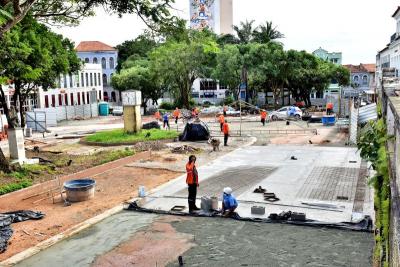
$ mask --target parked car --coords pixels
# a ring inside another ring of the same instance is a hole
[[[273,121],[279,120],[283,120],[288,118],[289,116],[289,110],[290,106],[285,106],[287,107],[283,107],[275,111],[272,111],[269,115],[269,119]],[[295,113],[294,117],[297,119],[301,119],[301,118],[303,114],[301,109],[297,107],[295,107]]]
[[[121,106],[114,106],[113,109],[112,114],[115,116],[122,116],[123,114],[123,107]]]

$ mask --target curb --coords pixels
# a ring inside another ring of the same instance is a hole
[[[173,142],[176,138],[163,139],[146,141],[125,142],[113,143],[92,142],[87,141],[82,138],[79,142],[80,144],[90,146],[106,147],[125,146],[130,146],[135,145],[141,143],[148,143],[157,142],[168,143]]]

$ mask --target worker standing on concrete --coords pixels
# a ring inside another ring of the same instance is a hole
[[[225,118],[224,115],[221,114],[219,117],[220,127],[222,133],[223,131],[223,126],[225,122]]]
[[[225,105],[223,108],[223,114],[226,118],[227,114],[227,108]]]
[[[199,185],[198,177],[198,173],[195,165],[196,159],[195,155],[191,155],[187,164],[186,165],[186,169],[187,175],[186,182],[188,186],[188,197],[189,213],[193,213],[195,211],[200,209],[196,206],[196,201],[197,189]]]
[[[232,189],[229,187],[227,187],[223,189],[223,193],[222,210],[222,215],[225,217],[230,217],[234,215],[235,215],[235,210],[237,209],[238,205],[238,203],[234,196],[232,194]]]
[[[167,127],[169,131],[170,127],[169,122],[169,117],[168,113],[165,113],[163,116],[163,128],[166,128]]]
[[[267,112],[265,110],[261,110],[261,114],[260,112],[261,118],[261,122],[263,125],[264,127],[265,125],[265,124],[267,116]]]
[[[333,103],[327,103],[326,106],[327,115],[331,115],[333,112]]]
[[[223,125],[224,141],[224,146],[228,146],[229,131],[229,127],[228,122],[226,119],[225,122]]]
[[[178,122],[178,120],[180,116],[180,111],[178,107],[176,107],[175,112],[174,110],[173,116],[175,119],[175,124],[179,123]]]

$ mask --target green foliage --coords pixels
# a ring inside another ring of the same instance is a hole
[[[223,104],[226,105],[230,105],[234,102],[234,98],[230,95],[226,97],[225,98]]]
[[[19,190],[27,187],[31,186],[33,182],[32,181],[31,179],[21,179],[20,181],[11,183],[5,185],[1,185],[0,188],[0,195],[2,195]]]
[[[174,131],[168,131],[156,129],[147,130],[143,130],[136,134],[129,134],[125,133],[123,129],[119,129],[117,130],[98,132],[85,138],[86,141],[91,142],[110,144],[127,143],[133,143],[145,141],[151,141],[176,138],[178,135],[178,133]],[[150,134],[150,136],[146,137],[147,134]]]
[[[375,122],[371,122],[364,126],[357,144],[362,157],[370,162],[372,167],[376,172],[376,173],[370,182],[374,187],[375,191],[374,202],[376,213],[376,229],[378,229],[375,237],[376,245],[374,255],[376,260],[379,261],[382,252],[386,256],[383,260],[383,264],[388,264],[389,261],[387,252],[389,245],[390,213],[390,189],[389,162],[386,146],[386,142],[390,139],[387,135],[385,122],[382,118]]]
[[[175,109],[176,107],[174,103],[164,102],[160,104],[159,108],[161,109],[168,110],[170,111]]]

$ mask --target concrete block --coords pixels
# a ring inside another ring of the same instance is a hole
[[[212,202],[211,198],[207,196],[203,196],[201,199],[201,209],[204,211],[210,211],[212,208]]]
[[[252,206],[251,209],[251,213],[253,214],[264,215],[265,213],[265,207],[257,206]]]
[[[19,128],[15,128],[17,129],[9,129],[8,132],[8,137],[10,154],[10,158],[13,159],[18,160],[18,161],[21,165],[26,160],[24,141],[24,136],[23,129]]]

